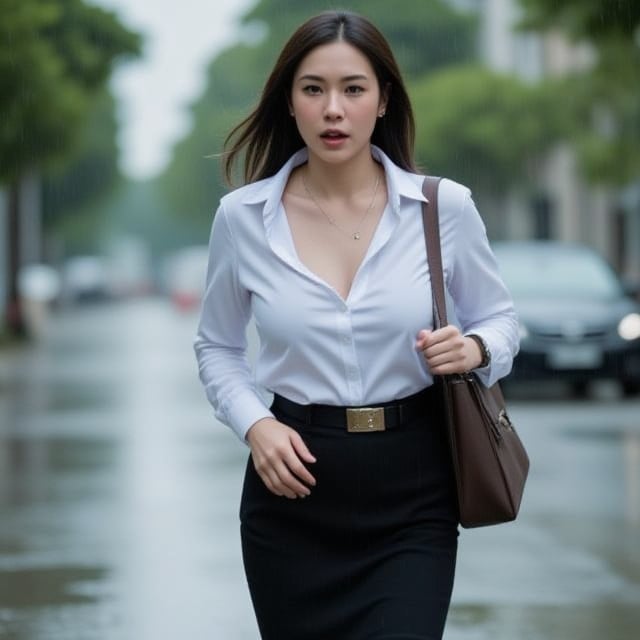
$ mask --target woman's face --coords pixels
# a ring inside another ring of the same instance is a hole
[[[370,140],[377,119],[386,106],[386,99],[382,94],[374,71],[367,57],[352,45],[341,40],[314,48],[302,61],[294,75],[291,93],[291,107],[300,134],[312,155],[332,164],[345,162],[364,152],[369,153]]]

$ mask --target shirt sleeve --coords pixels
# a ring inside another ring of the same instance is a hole
[[[246,352],[247,347],[246,328],[251,314],[250,301],[250,292],[242,287],[239,279],[237,247],[223,205],[218,210],[213,221],[209,245],[209,259],[200,320],[194,345],[200,376],[208,399],[214,408],[216,417],[231,428],[243,442],[250,427],[258,420],[265,417],[273,417],[258,392]]]
[[[485,226],[472,199],[470,191],[466,190],[461,210],[454,224],[452,266],[449,276],[448,290],[453,302],[457,319],[464,334],[477,334],[484,339],[491,353],[491,361],[489,365],[476,371],[481,381],[489,387],[511,371],[513,360],[519,349],[519,325],[511,296],[500,275],[498,265],[488,240]]]

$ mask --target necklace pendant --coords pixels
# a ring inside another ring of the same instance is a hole
[[[352,237],[353,237],[354,240],[359,240],[361,236],[360,237],[360,232],[354,232]]]

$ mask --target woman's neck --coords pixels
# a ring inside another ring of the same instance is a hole
[[[346,163],[333,164],[324,162],[313,156],[309,157],[307,167],[303,169],[307,184],[311,186],[313,192],[323,197],[343,197],[347,198],[363,190],[370,190],[381,170],[379,165],[368,152]]]

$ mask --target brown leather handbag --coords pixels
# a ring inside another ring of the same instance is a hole
[[[529,468],[528,455],[508,415],[502,393],[498,382],[488,389],[472,371],[464,374],[438,376],[437,383],[442,386],[449,441],[457,487],[460,525],[467,528],[497,524],[514,520],[518,513]],[[447,325],[446,303],[438,217],[438,189],[440,178],[428,176],[424,181],[423,192],[428,201],[423,206],[423,223],[432,290],[434,313],[434,325],[436,329]]]

